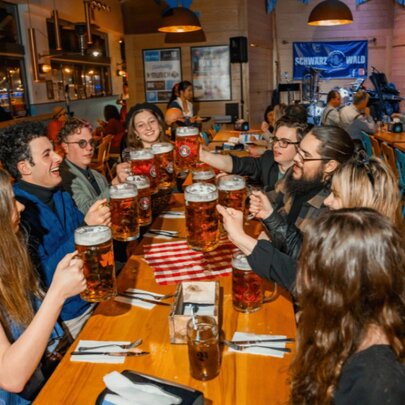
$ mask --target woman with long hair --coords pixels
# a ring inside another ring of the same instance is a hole
[[[364,404],[405,404],[405,365],[401,363],[405,356],[405,253],[403,236],[387,217],[367,208],[332,210],[307,227],[300,259],[296,287],[296,294],[300,311],[297,334],[297,353],[292,365],[292,385],[291,404],[332,405]]]
[[[138,104],[131,108],[127,116],[127,129],[126,146],[136,148],[150,148],[154,143],[161,142],[167,142],[168,140],[165,134],[166,127],[165,126],[163,114],[157,106],[149,103],[141,103],[143,104]]]
[[[41,291],[37,276],[28,255],[23,234],[19,229],[20,213],[24,208],[22,204],[15,200],[9,176],[4,170],[0,169],[0,222],[2,226],[0,233],[0,402],[18,404],[27,404],[33,399],[45,380],[49,365],[45,359],[55,348],[55,343],[63,337],[64,333],[61,327],[56,322],[63,304],[66,299],[79,293],[85,289],[85,282],[82,270],[82,261],[76,257],[75,253],[69,254],[60,262],[55,272],[52,283],[46,295]]]

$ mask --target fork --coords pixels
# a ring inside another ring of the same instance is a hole
[[[176,294],[172,294],[160,295],[147,292],[128,291],[125,291],[125,294],[130,295],[135,297],[137,296],[141,296],[145,295],[150,296],[154,299],[158,301],[159,301],[174,297],[175,295]]]
[[[245,345],[239,345],[235,343],[228,341],[224,341],[225,344],[229,347],[235,350],[242,351],[252,347],[259,347],[263,348],[270,349],[287,353],[291,353],[291,349],[289,348],[275,347],[269,346],[255,345],[255,344],[247,346]]]
[[[108,347],[118,347],[124,350],[128,350],[136,347],[142,344],[142,339],[139,339],[135,341],[128,344],[112,344],[114,343],[96,346],[88,347],[79,347],[77,350],[80,352],[88,351],[92,351],[94,349],[98,349]]]

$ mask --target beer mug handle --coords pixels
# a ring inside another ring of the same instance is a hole
[[[278,287],[276,282],[272,283],[269,282],[268,284],[267,282],[265,287],[268,287],[270,283],[273,287],[271,291],[270,290],[266,288],[264,289],[263,296],[263,304],[271,302],[275,300],[278,296]],[[269,291],[272,293],[268,296],[265,296],[265,292],[267,291]]]

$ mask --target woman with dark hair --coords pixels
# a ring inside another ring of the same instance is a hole
[[[405,356],[405,255],[403,235],[393,225],[389,219],[370,209],[359,208],[333,211],[320,218],[307,228],[299,264],[296,287],[296,294],[300,311],[297,334],[297,353],[292,365],[292,384],[291,403],[299,405],[333,404],[337,405],[358,404],[376,405],[387,404],[405,404],[405,366],[402,362]]]
[[[11,404],[29,404],[34,398],[51,372],[49,360],[57,345],[64,336],[64,332],[57,322],[60,311],[65,300],[83,291],[86,285],[82,271],[82,261],[73,254],[66,255],[58,265],[51,284],[45,297],[42,291],[35,271],[29,258],[24,236],[19,229],[20,215],[25,206],[15,200],[9,176],[4,170],[0,169],[0,220],[2,228],[0,234],[0,403]]]
[[[193,86],[191,82],[187,81],[183,81],[178,84],[177,90],[178,94],[177,98],[171,99],[168,105],[168,108],[176,108],[182,111],[185,124],[187,125],[190,123],[196,123],[201,121],[201,118],[194,115],[194,111],[192,102],[193,100]],[[172,98],[176,95],[172,92]]]

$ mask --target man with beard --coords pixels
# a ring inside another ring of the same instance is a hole
[[[354,150],[354,145],[349,135],[339,127],[314,127],[301,141],[294,159],[294,165],[287,175],[274,191],[276,195],[269,199],[276,202],[272,207],[264,193],[254,192],[251,198],[251,211],[257,209],[255,217],[262,219],[271,240],[256,240],[245,233],[243,229],[243,216],[238,211],[218,206],[218,211],[224,216],[224,224],[230,240],[248,256],[248,260],[253,270],[262,276],[273,280],[290,289],[295,280],[295,261],[299,253],[301,246],[294,237],[295,226],[302,231],[307,223],[320,215],[326,208],[323,202],[330,193],[329,182],[334,171],[353,156]]]

